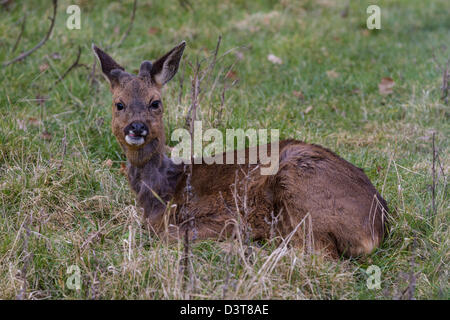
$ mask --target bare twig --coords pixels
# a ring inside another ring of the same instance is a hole
[[[65,158],[67,146],[66,128],[66,126],[64,126],[64,136],[61,142],[62,144],[62,155],[61,160],[59,164],[57,169],[58,175],[59,175]]]
[[[46,35],[45,36],[36,46],[29,50],[20,54],[20,55],[13,59],[5,62],[2,64],[4,67],[22,60],[26,58],[45,44],[49,38],[53,30],[55,24],[57,9],[57,0],[53,0],[53,15],[50,19],[51,23]]]
[[[135,0],[133,4],[133,9],[132,14],[130,19],[130,23],[127,29],[123,34],[118,44],[117,43],[117,47],[120,47],[124,41],[129,35],[132,29],[134,23],[136,10],[137,6],[137,0]]]
[[[445,65],[441,67],[441,66],[436,56],[434,50],[432,53],[432,59],[435,64],[438,71],[442,72],[442,81],[441,92],[442,92],[441,96],[441,100],[442,100],[448,105],[449,92],[450,88],[449,84],[450,80],[450,72],[449,67],[450,63],[450,59],[448,59]]]
[[[228,289],[229,289],[230,277],[230,270],[229,272],[231,254],[229,253],[227,253],[226,258],[226,275],[224,283],[223,290],[222,298],[224,301],[227,297]]]
[[[441,91],[442,89],[442,94],[441,99],[446,103],[444,104],[448,104],[449,91],[450,71],[449,69],[450,59],[449,59],[446,64],[446,66],[444,70],[443,71],[442,82],[442,86]]]
[[[116,46],[117,48],[120,47],[125,40],[129,35],[133,27],[136,14],[137,4],[137,0],[135,0],[133,4],[133,8],[132,13],[130,18],[130,22],[127,29],[122,35],[119,41]],[[93,66],[92,64],[91,70],[90,77],[89,75],[91,85],[92,85],[96,82],[95,73],[96,69],[97,59],[94,59]],[[104,50],[108,50],[112,48],[115,44],[111,44],[107,46],[105,46]]]
[[[433,154],[432,159],[432,216],[436,216],[436,168],[436,157],[435,138],[435,132],[433,132],[432,137],[432,150]]]
[[[178,0],[179,4],[186,10],[191,10],[192,8],[192,6],[190,2],[188,1],[190,0]]]
[[[189,231],[189,227],[186,227],[185,231],[183,249],[183,257],[182,264],[184,280],[183,283],[183,287],[185,294],[185,299],[189,299],[187,289],[186,280],[190,278],[190,268],[189,270],[190,262],[190,250]]]
[[[23,18],[22,19],[21,29],[17,39],[12,49],[12,52],[15,52],[19,44],[25,29],[25,27],[27,15],[25,14]]]
[[[78,48],[78,53],[75,62],[64,72],[62,76],[61,76],[55,81],[54,85],[55,85],[64,79],[74,68],[82,66],[86,67],[88,67],[84,65],[79,63],[79,62],[81,55],[82,49],[80,45]]]
[[[30,225],[32,222],[32,215],[30,215],[26,217],[24,224],[24,228],[25,232],[23,236],[23,252],[24,256],[23,260],[24,260],[22,268],[20,272],[20,274],[22,281],[22,286],[17,297],[18,300],[24,300],[25,298],[26,293],[27,289],[27,281],[26,277],[29,264],[33,254],[29,252],[29,241],[31,233],[30,230]]]
[[[219,35],[215,50],[213,55],[212,60],[210,64],[207,69],[203,72],[203,74],[200,79],[200,83],[202,82],[206,75],[210,76],[215,66],[217,59],[218,52],[220,47],[222,37],[220,36]]]
[[[341,12],[340,14],[342,18],[347,18],[349,13],[349,3],[348,1],[344,8]]]
[[[182,70],[182,71],[179,76],[179,89],[178,104],[181,105],[181,103],[183,92],[184,83],[185,75],[186,64],[184,63]]]
[[[200,87],[200,82],[201,62],[197,59],[195,67],[190,63],[188,62],[189,66],[193,69],[193,75],[191,79],[191,103],[186,121],[187,126],[188,125],[192,140],[193,138],[194,121],[196,120],[197,109],[199,101]],[[191,142],[191,156],[193,156],[193,145]]]
[[[91,68],[91,72],[89,76],[91,86],[95,84],[94,83],[98,82],[97,81],[95,77],[97,61],[97,59],[94,59],[94,61]]]
[[[410,264],[410,271],[408,275],[408,279],[409,283],[407,288],[402,292],[403,297],[406,293],[406,299],[411,300],[415,300],[414,293],[415,295],[416,281],[416,276],[414,271],[415,267],[415,250],[417,241],[415,236],[411,248],[411,255],[412,253]]]

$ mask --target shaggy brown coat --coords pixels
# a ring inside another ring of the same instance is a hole
[[[256,240],[276,237],[285,238],[292,234],[292,243],[307,249],[324,251],[334,257],[342,255],[348,257],[369,253],[381,243],[385,230],[385,214],[388,210],[387,205],[363,171],[324,147],[293,140],[284,140],[279,143],[279,169],[275,175],[260,175],[260,164],[209,164],[178,165],[165,155],[165,141],[161,95],[161,87],[173,77],[177,70],[185,46],[184,41],[152,64],[149,60],[143,62],[138,76],[130,75],[108,55],[93,45],[94,51],[101,63],[103,72],[110,82],[113,95],[113,109],[112,130],[128,158],[128,179],[149,224],[154,231],[164,237],[177,237],[187,229],[195,239],[224,238],[236,235],[236,225],[244,224],[250,238]],[[149,131],[142,145],[137,146],[127,143],[125,128],[136,122],[142,123]],[[246,153],[247,162],[249,149]]]

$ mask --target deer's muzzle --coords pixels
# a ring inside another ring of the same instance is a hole
[[[137,146],[144,144],[146,136],[147,136],[149,131],[147,125],[141,122],[137,121],[135,121],[128,125],[124,130],[125,137],[125,141],[130,145]]]

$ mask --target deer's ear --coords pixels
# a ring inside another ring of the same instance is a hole
[[[178,69],[179,65],[186,43],[187,42],[183,41],[167,53],[162,57],[153,63],[151,71],[151,76],[154,81],[161,86],[171,80],[176,73]]]
[[[100,62],[103,74],[107,77],[112,87],[113,87],[119,83],[119,79],[121,75],[124,70],[125,69],[113,60],[109,55],[93,44],[92,43],[92,48],[96,56]]]

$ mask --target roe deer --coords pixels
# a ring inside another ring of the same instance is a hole
[[[128,180],[137,197],[138,204],[143,207],[146,220],[156,233],[169,238],[188,232],[197,239],[230,237],[235,229],[232,223],[238,215],[248,226],[250,237],[255,240],[269,239],[274,236],[286,237],[291,234],[295,245],[325,252],[333,257],[352,257],[369,253],[382,242],[385,231],[385,214],[388,210],[386,202],[377,191],[363,171],[324,147],[295,140],[279,141],[279,171],[273,175],[261,175],[259,170],[254,170],[259,164],[177,164],[165,154],[165,139],[161,88],[176,74],[185,46],[183,41],[155,62],[143,61],[137,76],[128,73],[107,54],[93,44],[93,49],[101,64],[102,71],[110,83],[113,98],[112,113],[112,130],[127,157]],[[236,206],[236,190],[241,189],[245,180],[245,215]],[[307,234],[311,241],[307,244],[302,234]],[[194,227],[190,229],[188,220],[194,222]],[[303,229],[297,229],[303,220]],[[186,193],[191,194],[186,201]],[[271,225],[274,216],[278,217]]]

